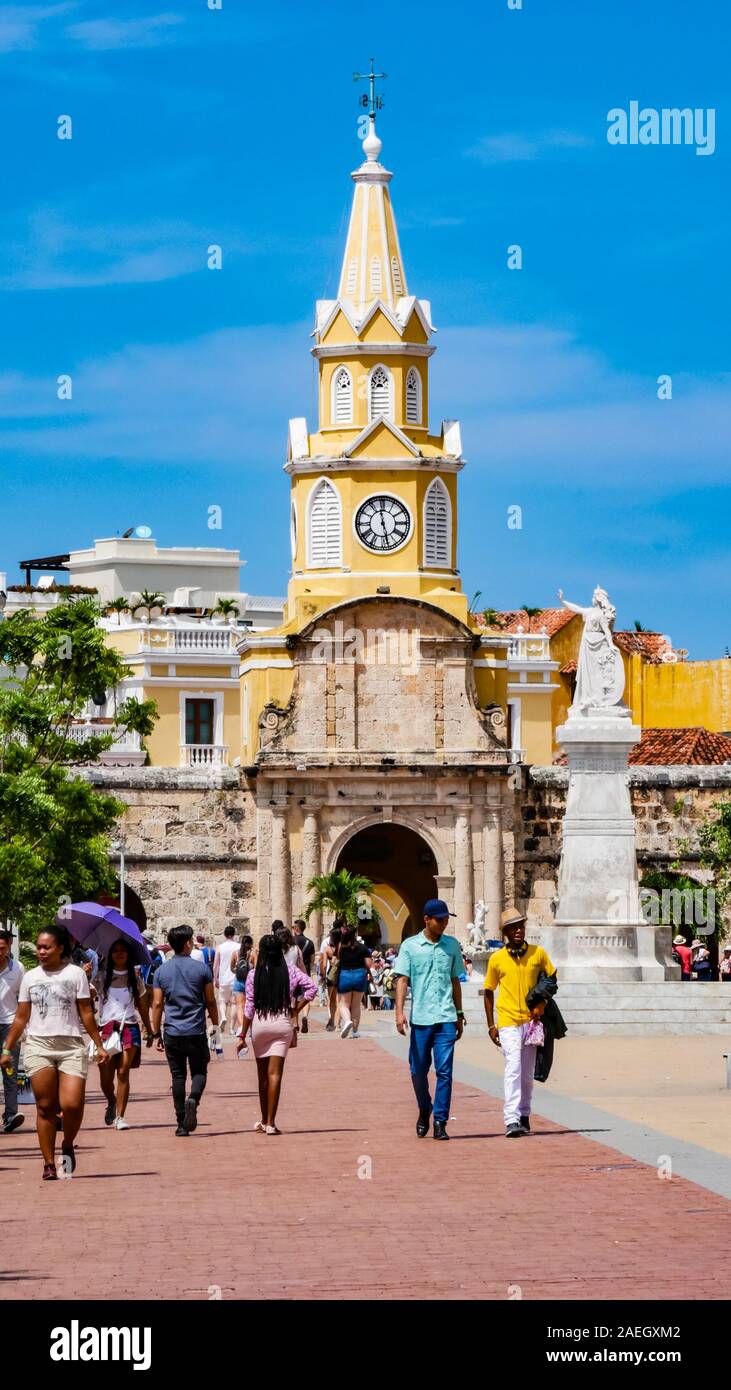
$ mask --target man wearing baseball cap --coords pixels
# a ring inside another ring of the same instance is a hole
[[[540,1017],[544,1004],[532,1010],[527,1006],[527,998],[542,973],[551,976],[557,971],[543,948],[525,943],[525,918],[516,908],[508,908],[501,916],[501,926],[505,944],[490,957],[484,987],[484,1002],[490,1039],[495,1045],[502,1049],[505,1061],[504,1088],[504,1115],[507,1137],[516,1138],[530,1133],[530,1118],[536,1054],[536,1047],[524,1045],[525,1030],[532,1018]],[[499,989],[496,1026],[494,1009],[496,989]]]
[[[433,1109],[433,1139],[449,1140],[446,1128],[451,1100],[454,1045],[464,1029],[460,977],[464,969],[461,947],[454,936],[445,934],[451,914],[444,900],[431,899],[423,906],[424,928],[420,933],[403,941],[393,969],[396,979],[395,1009],[397,1031],[405,1035],[408,1028],[404,1011],[407,989],[410,982],[412,995],[409,1064],[418,1106],[416,1133],[419,1138],[427,1136]],[[436,1086],[433,1107],[428,1081],[433,1056]]]

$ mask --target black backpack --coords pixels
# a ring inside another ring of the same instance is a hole
[[[237,982],[241,984],[245,984],[250,968],[249,957],[250,953],[247,952],[246,956],[239,955],[235,969],[235,977]]]

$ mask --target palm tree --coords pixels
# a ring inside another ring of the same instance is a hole
[[[107,603],[104,610],[106,615],[117,613],[117,623],[119,624],[122,613],[129,612],[129,600],[124,596],[120,596]]]
[[[371,893],[374,886],[373,881],[365,875],[352,873],[344,868],[333,872],[315,876],[309,880],[306,886],[307,891],[313,895],[304,910],[304,916],[308,920],[313,912],[318,911],[334,914],[336,925],[355,925],[358,919],[359,895]]]
[[[483,612],[483,616],[486,626],[491,627],[502,627],[503,623],[499,611],[491,607],[487,607]]]
[[[634,628],[636,632],[644,632],[647,630],[641,622],[640,620],[634,620]]]
[[[218,596],[216,605],[211,611],[211,616],[221,616],[225,618],[239,618],[239,608],[234,599]]]
[[[526,614],[528,618],[528,630],[531,631],[532,619],[541,615],[543,611],[543,607],[530,607],[526,605],[522,605],[522,609]]]

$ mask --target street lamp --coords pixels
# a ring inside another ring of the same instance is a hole
[[[119,875],[120,889],[120,912],[123,916],[125,912],[125,869],[124,846],[121,841],[111,841],[110,846],[111,851],[118,854],[120,867]]]

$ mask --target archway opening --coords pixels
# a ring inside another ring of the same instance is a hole
[[[438,896],[436,879],[437,865],[433,851],[427,841],[411,828],[395,823],[380,823],[358,831],[341,850],[336,868],[367,875],[374,883],[372,902],[381,922],[381,942],[396,946],[408,936],[420,931],[423,924],[423,905],[429,898]]]

